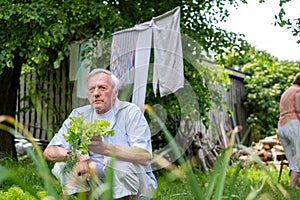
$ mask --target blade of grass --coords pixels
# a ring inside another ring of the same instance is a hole
[[[236,168],[234,175],[233,174],[233,179],[230,184],[228,198],[229,196],[229,200],[231,200],[234,195],[234,186],[236,182],[240,171],[241,171],[242,167],[241,163],[239,162]]]
[[[50,195],[56,198],[59,198],[59,196],[55,187],[53,186],[58,184],[57,180],[53,178],[49,171],[49,169],[44,159],[39,158],[41,157],[36,156],[36,152],[29,148],[25,150],[27,151],[27,152],[30,156],[30,157],[33,161],[41,177],[43,178],[46,191],[48,192],[48,195]]]
[[[272,174],[271,173],[267,168],[260,158],[252,151],[247,147],[243,145],[237,145],[238,148],[243,150],[249,154],[253,159],[263,170],[270,178],[272,178]]]
[[[226,174],[230,159],[232,150],[234,145],[235,138],[235,134],[238,132],[237,128],[235,128],[232,133],[229,145],[226,150],[225,148],[222,154],[217,160],[214,168],[212,173],[212,177],[210,179],[208,186],[207,194],[205,195],[206,199],[215,199],[217,200],[222,199],[225,183]],[[215,194],[214,196],[212,195]]]
[[[153,110],[148,104],[145,109],[150,115],[155,118],[162,129],[163,132],[165,137],[173,151],[178,159],[179,164],[181,165],[185,172],[190,187],[194,197],[196,198],[194,199],[203,199],[203,195],[204,193],[202,192],[196,177],[189,162],[185,162],[180,152],[174,139],[170,133],[167,128],[161,120],[156,114]]]
[[[222,170],[223,154],[220,154],[216,162],[213,170],[209,179],[208,184],[208,188],[206,190],[205,199],[212,199],[212,196],[219,177],[220,175],[220,171]]]
[[[228,148],[225,153],[224,157],[223,166],[221,168],[220,178],[217,185],[216,190],[216,195],[214,199],[218,200],[222,198],[225,185],[225,180],[226,176],[227,168],[229,164],[232,151],[235,139],[235,136],[236,132],[234,132],[234,133],[230,139],[230,144]]]
[[[106,189],[101,197],[101,199],[105,200],[109,200],[113,199],[113,195],[114,177],[114,172],[113,168],[115,160],[115,152],[113,151],[111,155],[111,158],[107,167],[105,171],[105,178],[104,185],[106,185]]]
[[[257,188],[253,189],[252,190],[248,195],[246,199],[247,200],[252,200],[257,199],[257,197],[259,193],[262,189],[265,183],[267,178],[265,177],[263,180],[263,181],[260,187],[256,186],[256,187]]]

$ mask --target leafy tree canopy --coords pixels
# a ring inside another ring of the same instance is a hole
[[[86,0],[70,1],[41,0],[33,1],[20,0],[18,1],[5,0],[0,3],[0,22],[1,26],[0,35],[0,48],[1,52],[0,57],[0,69],[7,67],[13,67],[13,60],[16,54],[26,59],[24,66],[30,69],[43,66],[45,62],[48,62],[53,53],[56,57],[52,65],[55,68],[60,67],[60,62],[68,52],[68,44],[72,41],[92,37],[99,37],[112,32],[111,27],[118,26],[118,22],[122,21],[114,8],[95,1],[84,1]],[[115,15],[112,17],[112,12]]]
[[[292,0],[280,0],[279,5],[281,8],[279,12],[275,17],[276,19],[276,21],[275,25],[279,25],[280,27],[284,27],[290,29],[293,35],[294,36],[298,38],[298,41],[297,41],[300,45],[300,17],[291,18],[287,17],[287,13],[284,7],[285,7],[286,4],[292,1]],[[294,0],[295,1],[297,0]]]
[[[127,28],[137,23],[149,20],[154,16],[157,16],[177,6],[181,6],[182,10],[182,31],[198,42],[204,50],[209,51],[213,50],[218,53],[235,43],[244,41],[236,34],[227,32],[217,28],[216,24],[220,21],[225,19],[229,14],[225,7],[226,4],[238,5],[239,0],[213,1],[206,0],[200,2],[189,0],[174,0],[166,2],[157,0],[153,1],[141,1],[143,0],[129,1],[124,0],[116,1],[96,1],[92,0],[88,1],[84,0],[73,1],[69,0],[37,0],[33,1],[27,0],[3,0],[0,4],[0,22],[1,26],[0,35],[0,69],[7,67],[13,67],[13,59],[18,55],[25,58],[26,62],[23,64],[31,69],[38,67],[49,61],[50,56],[55,53],[55,58],[53,62],[54,68],[59,68],[60,62],[68,53],[68,45],[71,41],[94,37],[99,38],[109,35],[115,30]]]

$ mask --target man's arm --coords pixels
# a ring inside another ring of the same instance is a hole
[[[68,157],[68,150],[62,147],[58,146],[48,146],[44,151],[44,153],[43,154],[45,159],[52,162],[59,162],[66,161],[66,160]]]
[[[59,146],[48,146],[44,151],[44,158],[49,161],[54,162],[63,162],[67,160],[69,154],[69,150]],[[75,164],[73,170],[79,175],[89,173],[90,169],[89,162],[90,164],[90,159],[84,155],[78,154],[79,161]]]
[[[300,120],[300,92],[297,92],[295,98],[295,111],[299,120]]]
[[[114,156],[118,159],[125,161],[143,165],[145,166],[149,165],[151,160],[151,156],[149,152],[141,148],[136,147],[120,146],[107,143],[103,142],[101,137],[94,137],[92,141],[92,144],[88,146],[89,150],[95,153],[96,153],[107,156]]]
[[[151,156],[149,152],[143,149],[137,147],[119,146],[110,144],[106,144],[107,147],[106,147],[105,155],[110,155],[114,153],[115,153],[116,158],[117,158],[124,161],[131,162],[139,164],[146,166],[150,164],[151,158]]]

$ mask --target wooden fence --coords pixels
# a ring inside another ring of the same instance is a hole
[[[45,74],[39,74],[38,72],[34,75],[30,73],[23,75],[20,82],[20,88],[18,92],[17,107],[17,120],[26,127],[28,131],[32,134],[34,138],[47,142],[52,138],[55,131],[67,116],[69,111],[72,109],[72,96],[69,94],[73,86],[73,82],[68,81],[68,69],[67,65],[62,65],[64,66],[56,70],[50,70]]]

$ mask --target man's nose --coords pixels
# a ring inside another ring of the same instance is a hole
[[[95,88],[94,92],[94,96],[97,97],[101,96],[100,95],[100,89],[96,88]]]

